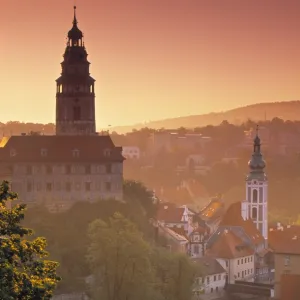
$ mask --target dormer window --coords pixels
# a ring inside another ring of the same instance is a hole
[[[109,157],[111,154],[111,150],[109,149],[105,149],[104,152],[104,156]]]
[[[10,157],[13,157],[17,155],[15,154],[17,154],[15,149],[11,149],[10,152]]]
[[[74,149],[73,151],[72,149],[72,153],[73,157],[78,158],[79,156],[79,150],[78,149]]]
[[[43,148],[42,150],[41,148],[41,155],[42,157],[46,157],[48,153],[48,150]]]

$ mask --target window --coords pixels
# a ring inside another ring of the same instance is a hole
[[[91,167],[92,166],[88,165],[86,166],[85,167],[85,173],[87,174],[91,174]]]
[[[216,287],[216,292],[218,292],[218,287]]]
[[[238,271],[238,279],[240,277],[240,273]]]
[[[228,261],[226,259],[226,266],[228,269]]]
[[[240,263],[240,261],[238,259],[237,262],[238,266]]]
[[[290,256],[288,255],[287,254],[284,258],[284,266],[289,266],[290,264]]]
[[[255,202],[255,204],[258,200],[258,192],[255,188],[252,193],[252,202]]]
[[[244,278],[244,271],[242,271],[242,278]]]
[[[215,282],[217,278],[215,274],[214,276],[214,280]]]
[[[241,259],[241,264],[243,264],[243,259]]]
[[[194,254],[199,254],[200,250],[199,252],[199,245],[194,245]]]
[[[79,156],[79,150],[78,149],[74,149],[72,152],[73,157],[78,158]]]
[[[16,150],[15,149],[11,149],[10,152],[10,156],[12,157],[16,156]]]
[[[73,109],[73,119],[74,121],[78,121],[81,120],[81,108],[78,106],[74,106]]]
[[[221,274],[218,275],[218,280],[221,280]]]
[[[106,182],[105,185],[105,189],[107,192],[111,191],[111,183],[110,182]]]
[[[33,173],[32,166],[27,166],[26,169],[26,173],[27,175],[31,175]]]
[[[251,255],[251,263],[253,261],[253,257]]]
[[[213,293],[213,288],[211,288],[211,293]]]
[[[68,182],[66,184],[66,191],[71,191],[71,184],[72,183]]]
[[[257,209],[258,208],[254,207],[252,209],[252,219],[257,219]]]
[[[85,185],[85,189],[86,191],[90,191],[91,189],[91,182],[86,182]]]
[[[106,164],[106,173],[108,174],[112,173],[112,165],[110,164]]]
[[[53,173],[53,169],[52,166],[46,166],[46,174],[50,175],[51,174]]]
[[[207,284],[211,283],[210,282],[210,277],[205,278],[207,279]]]
[[[27,192],[31,192],[33,188],[32,183],[27,183]]]
[[[41,155],[42,157],[46,157],[48,153],[47,149],[41,149]]]
[[[67,174],[71,174],[71,166],[70,165],[66,165],[65,168],[65,173]]]
[[[47,191],[52,191],[52,183],[47,183],[46,186]]]

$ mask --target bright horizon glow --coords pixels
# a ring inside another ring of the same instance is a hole
[[[96,79],[96,111],[97,129],[102,127],[130,125],[174,117],[223,111],[259,102],[268,102],[300,99],[299,79],[300,69],[300,32],[300,1],[256,0],[248,2],[237,0],[222,1],[190,0],[191,1],[173,0],[172,5],[166,0],[83,0],[76,0],[78,25],[85,35],[85,43],[91,64],[91,76]],[[0,59],[0,67],[2,96],[0,102],[2,108],[0,122],[17,121],[40,123],[55,123],[55,80],[60,76],[60,65],[65,46],[66,35],[72,24],[74,1],[51,0],[47,2],[38,0],[2,0],[0,23],[2,30],[2,43]]]

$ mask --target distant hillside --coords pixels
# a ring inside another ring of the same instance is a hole
[[[300,120],[300,100],[295,101],[291,101],[267,103],[260,103],[246,106],[230,110],[224,112],[204,114],[202,115],[194,115],[183,117],[173,118],[162,120],[154,121],[144,124],[139,124],[128,126],[112,127],[108,129],[111,131],[116,131],[119,133],[123,133],[132,131],[132,129],[140,129],[146,127],[157,129],[163,128],[170,129],[183,127],[190,128],[200,127],[208,125],[218,125],[224,120],[234,124],[240,124],[248,119],[255,121],[267,119],[268,120],[278,117],[284,120]]]

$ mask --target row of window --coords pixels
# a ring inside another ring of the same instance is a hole
[[[86,191],[91,191],[93,190],[93,186],[91,182],[79,183],[72,184],[71,182],[67,182],[63,184],[59,183],[58,182],[55,186],[53,182],[49,182],[44,184],[38,183],[35,185],[32,183],[27,183],[27,192],[33,192],[35,189],[39,191],[44,190],[48,192],[51,192],[55,190],[64,190],[68,192],[69,192],[75,189],[76,190],[80,190],[82,189]],[[95,187],[94,185],[94,190],[97,189],[97,190],[104,189],[105,192],[109,192],[112,191],[112,183],[110,182],[103,182],[105,183],[100,183]]]
[[[249,256],[251,257],[242,258],[237,260],[237,263],[238,265],[246,263],[253,262],[253,256]]]
[[[72,151],[71,149],[72,157],[77,158],[81,157],[80,156],[80,150],[78,149],[73,149]],[[78,110],[77,106],[75,110],[74,108],[74,120],[80,120],[80,109]],[[112,150],[110,149],[104,149],[103,151],[103,155],[106,157],[110,157],[112,153]],[[42,148],[40,152],[40,155],[43,157],[47,157],[48,155],[48,149]],[[17,155],[17,151],[15,149],[11,149],[10,152],[10,156],[13,157]]]
[[[92,174],[92,165],[78,166],[65,165],[62,170],[64,174],[81,173],[88,174]],[[45,174],[50,175],[54,173],[54,166],[50,165],[46,165],[41,167],[34,167],[30,165],[26,166],[26,174],[29,175],[33,175],[35,170],[37,173],[44,172],[41,170],[44,170]],[[98,167],[97,170],[100,174],[103,170],[106,174],[110,174],[114,172],[113,171],[112,164],[108,163],[106,164]]]
[[[212,282],[216,282],[218,280],[219,282],[222,278],[221,274],[217,274],[219,275],[214,275],[213,278]],[[199,286],[200,284],[204,284],[205,282],[205,277],[200,278],[197,279],[198,281]],[[207,276],[206,279],[206,283],[209,284],[210,284],[211,280],[210,282],[210,276]],[[226,279],[226,275],[224,275],[224,280]]]
[[[241,274],[241,278],[243,278],[247,276],[248,275],[253,274],[254,270],[253,272],[253,269],[247,269],[247,270],[240,272],[242,273],[238,272],[237,275],[237,276],[239,279]]]

